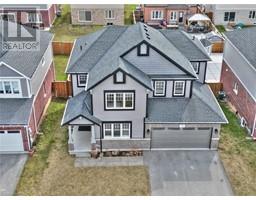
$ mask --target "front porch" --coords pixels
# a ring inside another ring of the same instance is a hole
[[[69,125],[68,129],[69,137],[68,141],[69,153],[72,155],[87,157],[91,157],[91,152],[92,150],[96,150],[95,129],[94,125]]]

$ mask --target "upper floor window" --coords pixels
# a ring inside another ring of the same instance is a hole
[[[235,20],[235,12],[225,12],[224,15],[224,21],[229,21],[234,22]]]
[[[149,54],[149,48],[147,44],[143,43],[142,44],[138,46],[138,56],[148,56]]]
[[[154,81],[154,96],[165,96],[165,89],[166,85],[165,87],[166,82],[164,81]]]
[[[191,62],[194,70],[196,73],[197,74],[199,74],[199,69],[200,63],[198,62]]]
[[[28,13],[28,22],[33,23],[38,23],[42,22],[42,17],[41,13],[30,12],[32,13]]]
[[[78,74],[77,77],[77,83],[78,87],[86,87],[87,85],[88,78],[88,74],[86,73],[84,74]]]
[[[185,81],[174,81],[174,89],[173,96],[185,96]]]
[[[154,20],[159,20],[163,19],[163,11],[161,10],[153,10],[151,13],[151,19]]]
[[[236,81],[234,84],[233,90],[236,95],[238,94],[238,83]]]
[[[134,92],[106,92],[105,95],[105,108],[106,110],[119,109],[130,110],[134,109],[135,100],[134,97]]]
[[[105,10],[105,19],[114,19],[114,11],[112,10]]]
[[[92,12],[90,11],[80,10],[79,13],[79,21],[91,22],[92,20]]]
[[[15,22],[16,21],[16,17],[15,13],[0,13],[0,19],[7,21]]]
[[[16,96],[21,94],[21,91],[20,82],[16,80],[0,80],[0,96]]]
[[[256,11],[249,11],[249,19],[255,19],[256,17]]]
[[[125,74],[123,72],[119,71],[115,73],[114,78],[114,83],[118,84],[121,83],[125,83]]]
[[[103,128],[104,138],[130,138],[131,132],[131,122],[125,122],[121,123],[105,123],[103,124]]]

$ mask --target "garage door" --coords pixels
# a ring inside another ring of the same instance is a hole
[[[151,148],[209,148],[210,144],[211,132],[211,128],[203,128],[199,129],[195,128],[183,129],[169,129],[161,128],[163,129],[152,130],[152,135]]]
[[[0,131],[0,152],[15,152],[24,151],[22,136],[20,132],[21,131]]]

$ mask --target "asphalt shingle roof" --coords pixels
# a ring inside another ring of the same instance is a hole
[[[232,43],[246,58],[256,70],[256,27],[252,27],[250,28],[246,28],[239,30],[239,29],[232,31],[226,32],[224,33],[225,35]]]
[[[148,116],[145,121],[147,123],[157,123],[161,122],[172,123],[227,123],[227,119],[221,110],[209,88],[209,86],[200,83],[196,81],[193,88],[193,94],[191,98],[148,98]]]
[[[27,125],[29,120],[30,113],[32,108],[33,98],[35,97],[31,97],[32,98],[15,98],[9,99],[11,98],[4,99],[6,98],[0,98],[0,124],[3,125]]]
[[[75,119],[80,116],[85,118],[91,121],[97,123],[95,124],[100,124],[101,122],[100,120],[92,115],[92,108],[91,99],[91,95],[89,91],[83,91],[79,93],[79,94],[72,98],[68,100],[63,118],[61,124],[62,125],[64,125],[69,122]]]
[[[0,51],[0,62],[3,62],[7,64],[22,74],[29,78],[31,78],[36,70],[42,58],[42,57],[50,43],[54,35],[50,33],[45,31],[37,30],[40,34],[39,33],[40,41],[40,49],[35,51],[4,51],[6,52]],[[27,32],[24,26],[10,22],[8,22],[8,26],[9,30],[14,31],[16,30],[16,26],[20,26],[23,32]],[[3,25],[2,21],[0,19],[0,38],[2,42],[3,34],[2,36]],[[26,28],[31,29],[31,28],[26,27]]]
[[[95,33],[88,36],[82,37],[77,40],[72,53],[70,61],[67,68],[67,73],[89,73],[88,85],[91,87],[101,80],[107,75],[119,67],[120,63],[120,57],[138,44],[143,41],[153,46],[163,54],[170,58],[173,62],[187,72],[191,77],[197,78],[192,66],[188,59],[165,37],[157,30],[142,23],[138,23],[131,26],[109,26]],[[148,39],[146,33],[145,29],[149,30],[146,32],[151,36]],[[194,48],[198,48],[195,45]],[[160,70],[159,74],[161,74]]]

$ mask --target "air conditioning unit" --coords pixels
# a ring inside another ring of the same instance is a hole
[[[247,124],[247,123],[244,117],[241,117],[240,121],[240,125],[241,127],[245,127]]]

